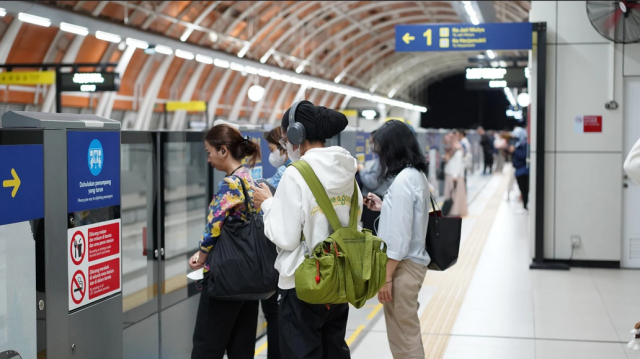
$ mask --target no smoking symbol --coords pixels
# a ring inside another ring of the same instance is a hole
[[[84,273],[80,269],[74,273],[72,278],[71,287],[71,295],[72,299],[75,304],[79,304],[83,301],[86,291],[87,284]]]
[[[87,247],[84,235],[81,231],[76,231],[71,240],[70,248],[70,252],[72,261],[75,265],[80,265],[84,259],[86,251],[87,251]]]

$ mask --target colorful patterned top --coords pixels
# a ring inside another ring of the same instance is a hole
[[[245,166],[236,171],[233,175],[225,177],[219,184],[219,189],[209,206],[209,213],[206,226],[200,244],[200,252],[208,253],[212,250],[219,236],[225,220],[228,216],[239,218],[246,220],[247,209],[245,207],[245,197],[241,183],[241,179],[243,180],[248,193],[250,206],[253,202],[253,192],[250,188],[253,182],[250,171]],[[255,208],[250,208],[251,214],[256,212]]]

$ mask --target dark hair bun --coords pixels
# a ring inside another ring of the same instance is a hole
[[[321,106],[314,106],[310,101],[303,101],[298,105],[295,116],[295,121],[300,123],[305,127],[306,133],[306,139],[310,141],[324,141],[337,135],[343,131],[348,126],[348,120],[345,115],[337,111]],[[284,113],[281,124],[285,130],[289,124],[289,109]]]

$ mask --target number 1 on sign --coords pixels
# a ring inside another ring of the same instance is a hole
[[[433,30],[429,29],[423,33],[423,36],[426,37],[426,42],[427,46],[431,46],[432,44],[432,31]]]

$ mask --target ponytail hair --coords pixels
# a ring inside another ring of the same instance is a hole
[[[254,167],[261,155],[261,150],[259,144],[251,140],[248,136],[244,137],[242,135],[237,129],[225,124],[221,124],[213,127],[206,132],[204,140],[211,146],[218,150],[220,150],[222,146],[225,146],[235,160],[241,161],[247,158],[247,162],[250,167]]]

